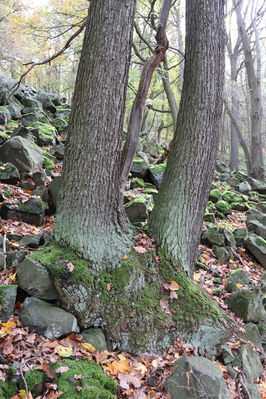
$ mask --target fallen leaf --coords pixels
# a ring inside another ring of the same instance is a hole
[[[141,383],[139,379],[136,377],[128,374],[124,374],[120,373],[118,374],[119,384],[120,386],[125,389],[129,389],[130,388],[130,384],[133,385],[134,388],[139,388],[141,387]]]
[[[133,249],[139,254],[143,254],[147,252],[146,248],[139,246],[133,246]]]
[[[175,291],[171,291],[170,296],[171,299],[177,299],[178,297],[177,293]]]
[[[82,387],[80,386],[76,386],[76,388],[75,388],[78,392],[82,391]]]
[[[180,289],[180,286],[176,281],[172,280],[171,279],[169,288],[171,291],[175,291]]]
[[[111,288],[112,283],[107,283],[107,290],[108,292],[112,289]]]
[[[57,345],[55,348],[55,353],[58,353],[60,356],[65,357],[70,357],[73,352],[72,346],[70,345],[67,347],[61,345]]]
[[[160,307],[162,311],[166,314],[168,314],[172,316],[173,315],[170,310],[169,307],[169,305],[167,301],[165,300],[160,300]]]
[[[106,363],[105,368],[106,366],[107,371],[108,371],[113,375],[117,375],[120,373],[129,373],[131,370],[128,360],[125,360],[117,361],[116,360],[110,363]]]
[[[200,280],[201,274],[199,273],[194,273],[193,278],[194,280],[199,282]]]
[[[62,366],[58,368],[54,371],[57,373],[64,373],[68,371],[69,369],[69,367],[67,366]]]
[[[67,268],[71,273],[74,269],[74,266],[72,262],[69,261],[67,264]]]
[[[96,352],[96,350],[94,346],[89,343],[81,343],[80,346],[81,346],[85,349],[91,352]]]
[[[126,261],[127,259],[128,261],[128,256],[126,255],[122,257],[122,260]]]

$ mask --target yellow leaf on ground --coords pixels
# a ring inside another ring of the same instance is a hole
[[[90,351],[91,352],[95,352],[96,350],[94,346],[89,343],[81,343],[80,346],[81,346],[85,349]]]
[[[9,275],[9,279],[12,281],[14,281],[16,277],[16,273],[12,273],[14,274],[10,273]]]
[[[55,348],[54,352],[59,354],[60,356],[65,357],[70,357],[73,352],[72,346],[70,345],[67,347],[61,345],[57,345]]]
[[[196,281],[200,281],[201,274],[199,273],[194,273],[193,279]]]
[[[0,338],[1,338],[12,332],[12,328],[15,327],[15,322],[11,321],[13,320],[9,320],[5,323],[0,323]]]
[[[176,281],[172,280],[171,279],[169,288],[171,291],[175,291],[180,289],[180,286]]]
[[[128,360],[126,360],[116,361],[116,360],[111,363],[107,363],[106,366],[107,371],[111,374],[114,375],[118,375],[118,373],[129,373],[131,370]]]
[[[121,354],[119,354],[118,357],[120,360],[127,360],[126,357]]]

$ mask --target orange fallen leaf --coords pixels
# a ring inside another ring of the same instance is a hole
[[[180,286],[176,281],[172,280],[171,279],[169,288],[171,291],[175,291],[180,289]]]
[[[106,363],[106,368],[109,373],[113,375],[118,375],[118,373],[129,373],[131,370],[128,360],[122,360],[118,361],[114,360],[114,361],[110,363]]]

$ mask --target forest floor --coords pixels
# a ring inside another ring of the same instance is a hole
[[[171,374],[177,360],[185,354],[192,356],[197,354],[196,348],[178,339],[163,356],[144,353],[135,357],[128,353],[108,352],[97,352],[91,345],[83,343],[80,334],[72,334],[63,339],[48,339],[37,334],[22,326],[19,319],[22,303],[18,301],[16,305],[15,316],[6,323],[0,323],[0,351],[7,360],[7,364],[0,364],[0,379],[5,380],[7,371],[11,364],[15,362],[19,364],[21,377],[25,383],[25,387],[11,399],[36,399],[28,389],[24,376],[25,372],[37,366],[40,370],[44,370],[51,379],[53,374],[48,366],[61,359],[67,358],[74,359],[86,359],[95,361],[102,367],[106,374],[113,378],[117,383],[119,391],[118,398],[153,399],[165,398],[169,399],[170,395],[163,391],[163,387],[166,380]],[[237,256],[224,263],[218,263],[212,250],[201,245],[199,249],[201,260],[205,265],[205,269],[196,270],[194,274],[194,281],[216,300],[223,309],[234,318],[240,329],[244,330],[244,321],[229,310],[223,299],[229,295],[224,288],[226,284],[226,276],[234,266],[247,272],[249,279],[256,285],[260,285],[263,268],[242,248],[237,248]],[[33,226],[16,220],[2,220],[1,234],[7,233],[20,234],[35,234],[52,230],[54,215],[45,217],[45,223],[40,227]],[[237,379],[230,378],[227,368],[218,358],[214,361],[221,369],[230,392],[231,399],[243,397]],[[218,220],[218,224],[230,230],[240,227],[245,227],[245,213],[234,211],[224,220]],[[0,284],[16,284],[16,265],[10,269],[2,271],[0,275]],[[16,202],[18,198],[25,202],[31,193],[16,186],[8,186],[12,194],[9,200]],[[57,399],[63,394],[58,392],[56,384],[46,384],[46,392],[37,399]],[[140,247],[147,251],[152,242],[145,233],[140,231],[135,246],[140,254]],[[226,344],[232,349],[236,349],[247,342],[236,335]],[[261,380],[256,381],[262,398],[266,398],[266,384]],[[20,249],[19,244],[15,241],[9,241],[13,249]],[[218,287],[221,293],[218,297],[213,294]],[[217,274],[222,282],[217,284]],[[7,185],[0,184],[2,191]],[[236,368],[236,372],[241,376],[241,371]]]

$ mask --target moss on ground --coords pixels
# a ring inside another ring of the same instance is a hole
[[[66,399],[114,399],[114,397],[117,393],[117,387],[115,383],[111,378],[107,377],[99,365],[93,362],[89,362],[86,360],[79,361],[67,359],[53,365],[52,369],[55,371],[60,367],[66,366],[70,369],[63,373],[56,373],[55,380],[58,385],[58,389],[64,393],[59,398]],[[80,379],[75,379],[73,375],[81,376]],[[78,391],[75,387],[81,386],[82,390]]]
[[[53,161],[44,156],[43,168],[47,169],[48,170],[54,169],[55,167],[55,165]]]
[[[17,394],[17,390],[15,382],[11,381],[12,380],[2,381],[0,378],[0,399],[9,399],[16,395]]]
[[[265,240],[261,237],[256,238],[256,241],[255,241],[257,245],[261,247],[266,248],[266,240]]]

